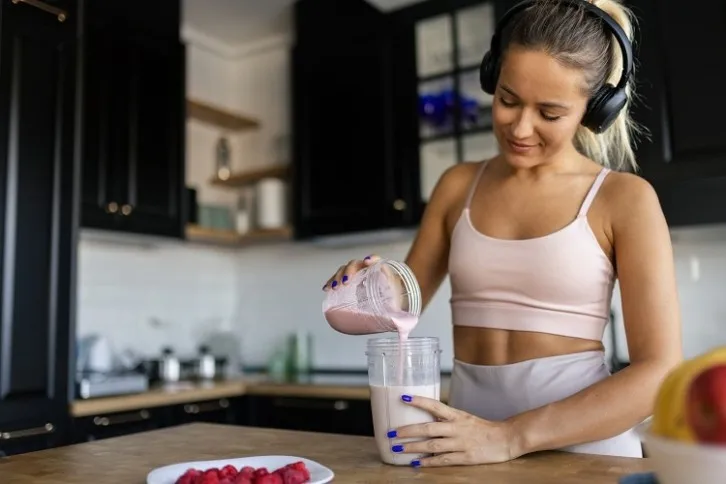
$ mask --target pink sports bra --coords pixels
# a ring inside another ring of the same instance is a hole
[[[509,240],[490,237],[476,230],[470,218],[470,203],[487,162],[483,162],[471,186],[465,206],[452,234],[449,259],[449,272],[452,290],[451,304],[453,325],[537,332],[596,340],[601,340],[608,321],[615,274],[613,266],[599,244],[587,220],[587,212],[609,170],[605,168],[599,173],[583,202],[576,218],[564,228],[545,236],[520,240]]]

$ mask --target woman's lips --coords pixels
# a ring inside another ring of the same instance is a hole
[[[527,144],[516,142],[511,140],[507,140],[510,147],[514,152],[519,153],[526,153],[534,149],[538,145]]]

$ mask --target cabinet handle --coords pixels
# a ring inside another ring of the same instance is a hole
[[[114,214],[118,212],[118,204],[115,202],[109,202],[106,208],[106,212],[110,214]]]
[[[330,410],[342,411],[347,410],[349,406],[348,402],[342,400],[338,400],[331,402],[327,401],[303,400],[288,399],[282,398],[273,399],[273,405],[279,408],[298,409],[307,409]]]
[[[94,417],[93,421],[94,425],[106,427],[112,425],[144,421],[149,419],[151,414],[146,410],[141,410],[141,411],[109,417]]]
[[[216,411],[216,410],[225,409],[229,407],[229,401],[226,399],[221,399],[216,402],[210,402],[198,404],[188,404],[184,405],[184,412],[188,414],[195,414]]]
[[[50,5],[46,3],[39,0],[12,0],[12,4],[24,3],[49,13],[56,16],[59,22],[64,22],[67,18],[67,13],[66,11]]]
[[[4,432],[0,432],[0,440],[11,440],[16,438],[20,438],[39,435],[47,434],[51,433],[55,431],[54,425],[50,423],[46,423],[44,426],[21,430]]]
[[[407,205],[405,201],[401,199],[396,199],[393,204],[393,208],[398,211],[403,211],[405,210]]]
[[[124,204],[121,209],[122,214],[126,216],[130,215],[132,212],[133,208],[132,206],[128,204]]]

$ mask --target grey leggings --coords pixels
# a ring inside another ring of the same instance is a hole
[[[449,401],[451,406],[488,420],[500,421],[515,415],[565,398],[611,375],[600,350],[580,353],[536,359],[507,365],[495,366],[472,365],[455,360],[452,372]],[[642,457],[641,443],[634,429],[608,439],[569,447],[560,450],[579,453],[632,457]]]

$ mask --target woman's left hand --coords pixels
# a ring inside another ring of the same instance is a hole
[[[402,439],[414,438],[423,440],[416,442],[402,443],[393,446],[392,451],[398,453],[430,453],[434,456],[412,461],[411,465],[415,467],[425,467],[484,464],[505,462],[518,457],[514,449],[513,430],[508,422],[500,422],[488,421],[448,406],[436,400],[418,396],[406,396],[401,397],[405,404],[417,407],[429,413],[439,421],[428,423],[410,425],[394,429],[387,435],[391,438]]]

